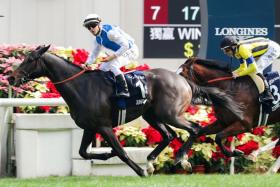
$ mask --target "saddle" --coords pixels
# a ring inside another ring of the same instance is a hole
[[[278,109],[280,105],[280,101],[279,103],[280,97],[280,77],[278,72],[274,71],[275,72],[270,72],[266,74],[265,73],[265,78],[266,78],[270,88],[270,90],[274,98],[274,102],[273,100],[272,105],[271,110],[274,111]]]

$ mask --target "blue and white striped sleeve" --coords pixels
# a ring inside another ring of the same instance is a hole
[[[108,32],[108,37],[110,40],[115,42],[120,45],[120,47],[115,53],[115,54],[118,58],[120,56],[129,49],[129,42],[125,36],[120,32],[116,29],[117,30],[114,30],[113,29]]]

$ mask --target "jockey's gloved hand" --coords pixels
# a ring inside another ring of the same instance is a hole
[[[81,67],[86,70],[91,70],[91,68],[88,64],[84,63],[86,64],[82,64]]]
[[[239,77],[238,73],[234,72],[232,72],[232,76],[235,80],[238,76]]]

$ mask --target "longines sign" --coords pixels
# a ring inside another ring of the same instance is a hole
[[[243,39],[251,37],[266,37],[272,39],[274,39],[275,30],[274,26],[275,20],[275,16],[274,12],[275,8],[275,0],[266,0],[264,4],[262,0],[235,0],[233,1],[212,1],[208,1],[208,22],[207,45],[207,52],[206,57],[212,59],[217,59],[223,61],[230,62],[230,60],[227,56],[223,54],[219,47],[221,39],[225,36],[235,36],[242,40]],[[201,36],[203,40],[204,32],[202,27]],[[231,64],[238,63],[238,62],[234,60]],[[200,43],[206,43],[205,41]]]
[[[268,28],[265,27],[261,28],[229,28],[225,27],[221,28],[220,27],[216,27],[215,30],[215,36],[223,36],[227,35],[238,36],[267,36],[268,34]]]

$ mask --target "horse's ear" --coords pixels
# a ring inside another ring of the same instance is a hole
[[[39,45],[41,46],[39,46],[35,49],[36,51],[40,49],[40,48],[44,46]]]
[[[37,54],[40,56],[43,55],[47,50],[48,52],[48,50],[50,47],[50,45],[46,46],[38,46],[41,47],[37,50]]]

